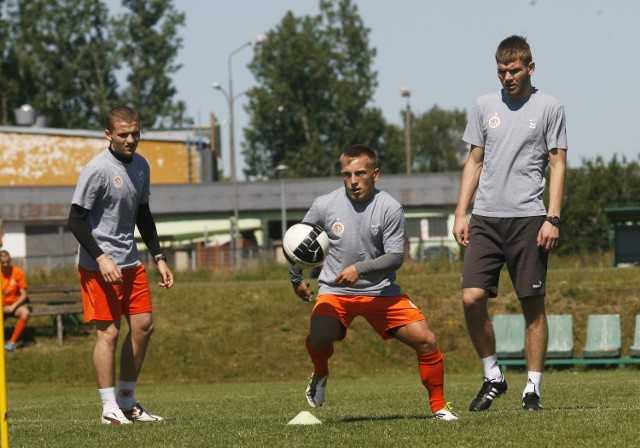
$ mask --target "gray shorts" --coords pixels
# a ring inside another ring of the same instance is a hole
[[[518,298],[545,295],[548,252],[537,246],[537,235],[545,220],[545,216],[539,216],[519,218],[496,218],[472,215],[469,225],[469,244],[465,251],[462,275],[462,288],[480,288],[486,290],[491,298],[497,296],[501,268],[506,264]]]

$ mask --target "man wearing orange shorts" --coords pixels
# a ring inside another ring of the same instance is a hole
[[[95,323],[97,338],[93,356],[93,361],[103,408],[101,421],[105,424],[128,424],[134,422],[161,422],[164,418],[149,412],[135,400],[135,388],[153,329],[151,297],[145,267],[139,260],[134,234],[136,225],[156,264],[161,278],[159,286],[169,289],[173,284],[173,276],[159,243],[154,220],[149,207],[150,170],[148,162],[136,152],[140,136],[139,118],[136,111],[126,106],[118,106],[107,114],[105,135],[110,145],[93,159],[82,169],[73,197],[68,226],[80,243],[78,260],[85,319]],[[122,315],[127,320],[129,331],[122,346],[120,358],[120,376],[117,397],[115,393],[115,357]]]
[[[4,347],[8,351],[12,351],[16,349],[16,344],[26,327],[30,316],[31,310],[27,305],[28,301],[27,282],[26,277],[22,269],[12,265],[10,253],[5,250],[0,250],[1,276],[2,299],[3,313],[5,317],[10,316],[15,317],[18,319],[11,337]]]
[[[402,266],[405,240],[404,215],[401,205],[388,194],[375,188],[380,173],[375,152],[366,145],[355,145],[346,149],[340,159],[344,187],[316,199],[303,221],[319,225],[327,232],[330,242],[330,249],[319,277],[319,291],[311,317],[309,335],[306,340],[306,347],[314,366],[305,397],[312,408],[323,405],[329,373],[328,362],[334,351],[334,342],[344,339],[348,328],[355,317],[363,316],[384,340],[394,338],[414,349],[417,354],[421,380],[428,392],[431,411],[435,419],[449,421],[458,419],[444,400],[444,372],[442,356],[433,333],[429,328],[424,316],[395,283],[395,271]],[[296,294],[305,301],[313,301],[313,294],[303,280],[301,269],[291,266],[290,277]]]

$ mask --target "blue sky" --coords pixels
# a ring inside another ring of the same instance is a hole
[[[636,126],[633,111],[640,100],[637,21],[640,16],[640,2],[633,0],[439,0],[355,0],[359,12],[370,32],[370,45],[378,51],[374,62],[379,84],[371,105],[381,108],[387,121],[403,126],[400,114],[406,105],[406,99],[401,97],[400,89],[405,86],[411,89],[410,105],[416,114],[424,113],[437,104],[440,108],[469,110],[477,96],[499,88],[494,57],[495,48],[503,38],[513,34],[520,34],[528,37],[536,66],[532,84],[558,98],[564,103],[567,115],[569,146],[569,167],[579,167],[583,159],[592,159],[599,155],[608,161],[614,153],[638,161],[640,145],[630,132]],[[228,54],[257,35],[274,29],[288,10],[298,16],[318,14],[318,0],[174,0],[176,8],[186,13],[186,25],[181,32],[184,42],[177,61],[184,66],[174,77],[179,99],[186,101],[189,115],[199,124],[206,124],[212,110],[221,121],[228,118],[227,104],[222,94],[210,86],[216,80],[226,88],[228,81]],[[252,58],[252,49],[248,47],[233,56],[233,81],[236,94],[249,88],[256,83],[246,66]],[[237,150],[239,154],[243,127],[248,123],[241,96],[235,103]],[[228,133],[225,129],[223,140],[223,165],[228,173]],[[108,5],[117,5],[119,0],[107,0]]]

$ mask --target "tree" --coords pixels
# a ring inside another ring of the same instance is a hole
[[[640,166],[637,161],[628,162],[624,157],[620,162],[615,154],[608,164],[601,157],[591,160],[584,161],[581,168],[568,170],[566,177],[562,216],[560,253],[567,254],[583,254],[610,250],[609,229],[609,223],[604,208],[638,206],[640,195]]]
[[[115,47],[108,37],[108,13],[101,0],[61,0],[54,2],[46,0],[19,0],[8,2],[8,43],[3,54],[2,85],[7,107],[16,108],[25,103],[31,104],[43,115],[49,116],[52,126],[65,127],[82,127],[98,125],[107,109],[109,99],[116,96],[116,82],[109,62],[115,60]]]
[[[183,101],[171,102],[177,91],[173,85],[170,76],[182,67],[174,62],[178,52],[182,45],[182,40],[178,35],[178,28],[185,24],[185,15],[176,11],[172,4],[172,0],[122,0],[123,5],[131,11],[115,18],[115,34],[117,38],[119,59],[125,63],[128,84],[121,94],[122,101],[134,105],[140,114],[143,127],[151,127],[157,124],[181,125],[185,122],[184,115],[186,107]]]
[[[275,30],[271,31],[266,42],[258,48],[249,67],[260,84],[248,93],[250,125],[245,131],[245,141],[243,152],[247,166],[246,175],[262,177],[278,164],[285,163],[293,176],[325,176],[337,174],[339,167],[338,157],[345,145],[356,143],[365,143],[377,147],[384,143],[386,125],[379,110],[366,108],[377,85],[376,74],[372,69],[372,61],[376,51],[369,48],[368,31],[358,14],[357,7],[349,0],[322,0],[320,4],[320,15],[313,17],[295,17],[291,12],[287,13]]]
[[[176,29],[184,23],[184,16],[176,12],[170,0],[123,0],[132,12],[122,14],[114,21],[110,18],[108,9],[101,0],[5,0],[0,0],[0,53],[2,57],[0,68],[0,102],[2,123],[7,123],[10,110],[28,102],[41,114],[49,117],[51,126],[65,128],[103,128],[106,112],[117,103],[130,103],[140,111],[144,127],[153,125],[158,117],[172,123],[183,122],[184,103],[171,103],[176,92],[168,76],[180,68],[172,62],[181,44]],[[126,70],[128,83],[123,89],[118,83],[116,75],[121,67]],[[122,60],[129,65],[122,67]]]
[[[466,112],[459,110],[447,111],[435,106],[427,112],[413,120],[412,131],[412,171],[417,172],[431,172],[458,171],[465,159],[467,148],[462,141],[461,137],[466,125]]]

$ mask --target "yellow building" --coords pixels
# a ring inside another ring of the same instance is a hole
[[[95,155],[108,146],[103,132],[93,131],[27,127],[0,127],[0,186],[64,186],[75,185],[80,171]],[[143,132],[138,152],[149,161],[151,168],[151,183],[174,184],[187,184],[211,181],[216,170],[216,161],[209,149],[209,139],[198,135],[194,130],[165,132],[155,131]]]

